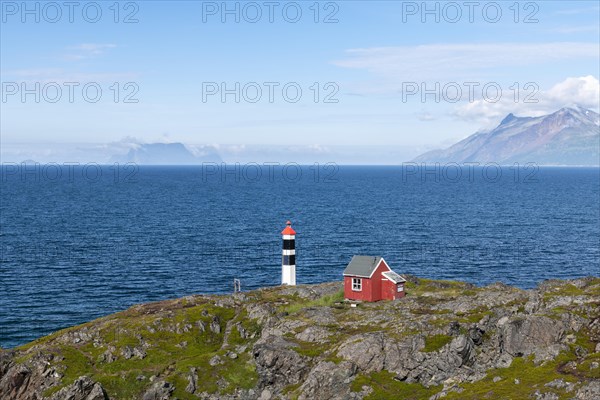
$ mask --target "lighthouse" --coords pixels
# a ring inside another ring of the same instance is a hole
[[[296,232],[291,228],[291,221],[286,221],[286,228],[281,233],[283,237],[282,264],[282,285],[296,285],[296,277],[295,254],[295,236]]]

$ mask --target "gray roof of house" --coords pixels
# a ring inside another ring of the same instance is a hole
[[[377,256],[363,256],[355,255],[350,262],[344,271],[343,275],[348,275],[365,277],[369,277],[373,271],[379,264],[382,258],[383,257]]]

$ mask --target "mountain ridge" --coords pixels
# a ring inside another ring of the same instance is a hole
[[[494,129],[477,132],[447,148],[429,151],[415,158],[412,162],[433,163],[462,163],[469,162],[488,163],[492,162],[508,165],[516,163],[535,163],[539,165],[570,165],[595,166],[600,164],[600,129],[599,114],[579,106],[561,108],[553,113],[536,117],[518,117],[510,113]]]

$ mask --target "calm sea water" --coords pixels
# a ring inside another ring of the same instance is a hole
[[[297,282],[311,283],[341,279],[342,270],[354,254],[382,255],[397,272],[434,278],[463,280],[482,285],[497,281],[528,288],[545,279],[600,275],[600,176],[598,168],[460,168],[416,170],[411,166],[385,167],[303,167],[300,174],[296,167],[235,166],[175,167],[93,166],[88,167],[46,166],[3,166],[0,212],[0,347],[12,347],[60,329],[126,308],[137,303],[172,298],[197,293],[231,292],[234,278],[240,278],[244,290],[280,283],[280,232],[289,218],[297,232]]]

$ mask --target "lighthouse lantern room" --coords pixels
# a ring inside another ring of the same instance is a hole
[[[286,228],[281,233],[283,237],[282,264],[282,285],[296,285],[295,241],[296,232],[291,228],[291,221],[286,221]]]

